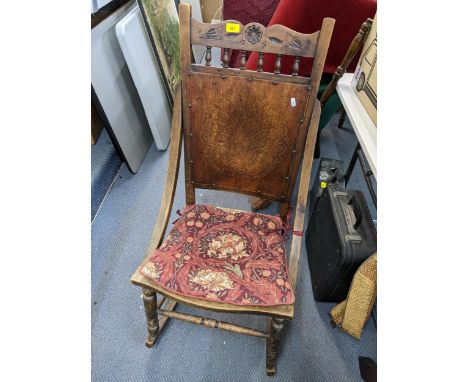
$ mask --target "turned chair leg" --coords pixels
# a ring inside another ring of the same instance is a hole
[[[280,318],[268,317],[267,322],[267,332],[269,336],[266,343],[266,371],[267,375],[271,376],[275,375],[276,371],[276,363],[278,355],[281,336],[283,325],[285,320]]]
[[[143,298],[145,311],[147,320],[148,334],[145,343],[148,348],[153,347],[158,336],[159,332],[159,324],[157,312],[157,297],[155,291],[149,289],[143,288]]]

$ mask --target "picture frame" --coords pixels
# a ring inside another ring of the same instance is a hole
[[[179,22],[176,4],[174,0],[137,0],[139,5],[152,47],[162,76],[163,82],[171,107],[173,107],[176,87],[181,77],[180,68],[179,35]]]

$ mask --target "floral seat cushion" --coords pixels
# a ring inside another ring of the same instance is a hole
[[[141,274],[152,280],[162,288],[174,293],[189,297],[212,301],[242,305],[257,305],[268,306],[294,303],[294,297],[289,280],[282,231],[282,222],[279,217],[202,205],[190,205],[181,212],[181,217],[175,223],[168,237],[147,262],[140,269]]]

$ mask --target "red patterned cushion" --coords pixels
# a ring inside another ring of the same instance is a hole
[[[184,296],[207,300],[240,305],[260,305],[267,306],[294,303],[294,296],[289,282],[282,231],[282,222],[279,217],[202,205],[192,205],[185,208],[176,222],[167,238],[140,270],[143,275],[151,279],[164,289]]]

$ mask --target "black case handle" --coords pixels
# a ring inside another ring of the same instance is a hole
[[[354,195],[353,195],[350,200],[349,199],[348,205],[351,205],[356,220],[353,226],[354,229],[357,229],[361,223],[362,221],[362,214],[361,209]]]

